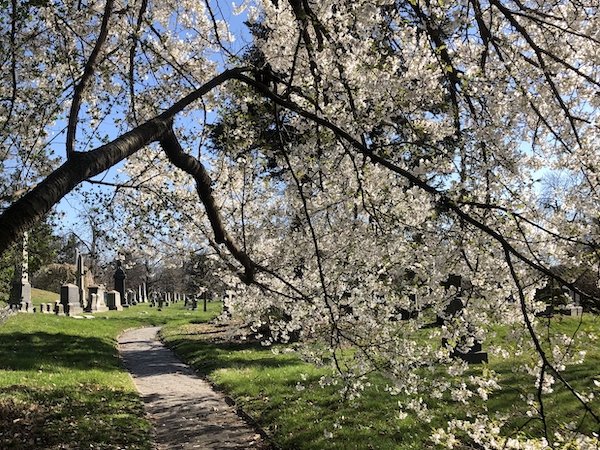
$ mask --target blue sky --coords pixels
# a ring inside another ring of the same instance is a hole
[[[89,230],[86,226],[82,226],[82,222],[79,216],[91,206],[82,200],[82,193],[90,193],[95,189],[112,190],[108,188],[100,188],[85,182],[76,189],[63,198],[55,209],[63,216],[61,232],[73,231],[85,240],[89,240]],[[225,20],[228,24],[230,31],[236,38],[230,49],[231,53],[238,53],[250,43],[251,39],[247,28],[243,23],[246,19],[246,13],[239,15],[233,15],[233,4],[211,0],[210,4],[214,14],[218,20]],[[51,146],[58,156],[65,154],[65,122],[61,121],[55,124],[52,128],[56,136]],[[119,169],[123,168],[123,162],[94,178],[96,180],[101,180],[109,182],[113,182],[117,180]],[[115,138],[111,117],[107,117],[103,124],[99,128],[99,135],[108,135],[111,139]],[[215,53],[211,56],[220,67],[224,67],[226,63],[223,54]],[[88,149],[92,149],[101,143],[97,142],[89,145]],[[209,114],[208,121],[214,120],[214,114]],[[84,117],[83,111],[79,117]],[[82,136],[80,131],[77,136]],[[182,91],[182,96],[186,94]]]

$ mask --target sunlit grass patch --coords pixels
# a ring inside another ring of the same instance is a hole
[[[172,305],[160,311],[147,305],[140,305],[120,311],[111,311],[94,315],[95,319],[77,319],[45,314],[15,314],[0,326],[0,449],[66,448],[79,449],[85,448],[106,449],[126,448],[133,449],[151,449],[150,423],[145,416],[142,403],[128,374],[121,365],[116,344],[118,335],[125,329],[165,324],[170,321],[180,324],[193,320],[206,321],[220,312],[221,304],[211,303],[208,312],[186,310],[182,304]]]
[[[332,375],[331,370],[304,362],[286,346],[264,347],[257,343],[215,339],[216,331],[205,325],[166,326],[162,332],[163,337],[180,356],[232,397],[271,435],[278,445],[286,449],[411,449],[434,448],[430,435],[437,428],[445,426],[449,419],[471,419],[479,412],[498,413],[510,417],[503,431],[507,436],[516,433],[533,438],[542,436],[541,422],[527,417],[527,406],[520,394],[535,391],[535,378],[516,369],[531,353],[515,358],[503,359],[490,354],[490,364],[470,366],[464,377],[481,375],[484,370],[494,370],[499,376],[502,389],[491,394],[487,401],[476,400],[468,407],[445,396],[444,401],[424,399],[428,408],[427,421],[404,409],[410,398],[402,394],[391,396],[387,390],[392,381],[380,374],[371,375],[361,396],[353,399],[343,399],[338,386],[321,382]],[[552,332],[573,333],[578,330],[581,341],[574,350],[587,349],[587,357],[583,364],[566,366],[563,375],[575,389],[594,389],[593,377],[598,375],[600,350],[587,334],[600,331],[597,317],[586,315],[580,324],[577,319],[558,317],[551,322]],[[588,434],[595,430],[588,415],[583,414],[580,403],[567,389],[557,384],[555,391],[545,397],[549,426],[573,422]],[[498,327],[496,334],[486,345],[508,344],[506,329]],[[420,371],[422,377],[452,377],[442,368]],[[596,412],[600,405],[594,399]]]

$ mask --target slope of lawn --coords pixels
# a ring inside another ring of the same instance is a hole
[[[219,328],[204,324],[182,324],[165,326],[160,335],[177,353],[217,386],[225,391],[271,435],[276,443],[283,449],[412,449],[435,448],[430,438],[432,430],[442,426],[451,418],[467,419],[467,412],[460,403],[440,404],[429,403],[431,423],[420,421],[410,414],[401,414],[397,402],[407,400],[401,396],[392,397],[384,389],[391,383],[382,376],[374,375],[360,398],[353,400],[341,400],[338,388],[330,386],[322,387],[318,380],[331,375],[330,371],[304,362],[293,352],[274,351],[254,343],[233,342],[218,338]],[[489,368],[499,373],[505,388],[491,396],[486,406],[492,412],[501,412],[512,417],[504,431],[510,435],[518,430],[526,436],[541,437],[541,422],[527,418],[526,407],[519,395],[533,385],[533,378],[513,370],[521,362],[517,359],[503,360],[491,357]],[[580,403],[564,388],[556,384],[554,392],[545,398],[549,424],[573,422],[588,434],[597,430],[598,425],[581,414]],[[595,390],[597,394],[592,403],[596,413],[600,412],[600,393],[592,380],[599,380],[600,347],[597,342],[584,342],[581,348],[587,351],[585,364],[568,367],[564,374],[568,381],[577,389]],[[600,317],[585,315],[583,321],[560,317],[552,320],[553,328],[570,335],[578,328],[582,338],[587,332],[600,332]],[[495,340],[506,344],[506,330],[499,328]],[[423,372],[423,376],[448,376],[445,371]],[[471,374],[476,374],[485,369],[482,365],[470,368]]]
[[[207,313],[185,310],[182,304],[173,305],[160,311],[147,305],[138,305],[120,312],[114,311],[96,314],[94,319],[77,319],[45,314],[16,314],[0,325],[0,449],[66,448],[75,449],[91,448],[98,449],[151,449],[150,425],[144,415],[142,404],[127,373],[121,366],[116,347],[116,338],[125,329],[144,326],[160,325],[172,321],[176,323],[207,320],[220,313],[220,304],[211,303]],[[34,304],[46,301],[39,298],[34,298]]]
[[[36,306],[42,303],[49,303],[54,304],[55,302],[60,300],[60,294],[53,292],[39,289],[35,288],[32,288],[32,302],[34,306]]]

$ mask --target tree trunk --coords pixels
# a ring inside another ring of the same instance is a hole
[[[77,153],[29,192],[6,209],[0,217],[0,254],[6,250],[8,246],[40,219],[63,197],[82,181],[99,174],[131,155],[150,143],[157,140],[168,128],[168,120],[156,118],[124,134],[115,140],[92,151],[83,153]]]

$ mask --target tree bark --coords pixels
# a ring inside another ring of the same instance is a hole
[[[212,194],[212,181],[207,170],[201,162],[189,154],[185,153],[172,129],[170,129],[161,136],[160,144],[171,162],[177,167],[183,170],[194,177],[196,184],[197,193],[205,208],[210,223],[215,236],[216,243],[225,245],[229,251],[244,267],[244,275],[240,274],[240,279],[246,283],[251,284],[254,280],[255,266],[250,258],[235,242],[228,233],[226,229],[218,207]]]
[[[109,143],[89,152],[75,152],[67,161],[31,190],[5,210],[0,216],[0,255],[20,236],[47,213],[61,199],[82,181],[99,174],[118,163],[152,142],[158,141],[165,132],[170,129],[174,116],[191,104],[216,87],[228,80],[232,79],[249,69],[243,68],[227,70],[216,76],[196,90],[179,100],[163,113],[126,133]]]
[[[92,177],[106,170],[139,150],[148,144],[157,140],[168,127],[166,121],[156,118],[124,134],[115,140],[92,151],[84,153],[74,153],[73,157],[67,161],[29,192],[10,206],[0,217],[0,253],[4,252],[8,246],[40,219],[64,196],[85,179]]]

